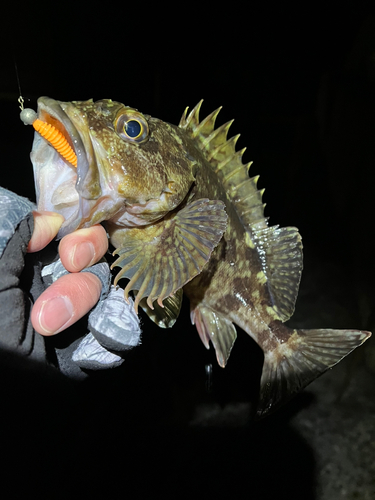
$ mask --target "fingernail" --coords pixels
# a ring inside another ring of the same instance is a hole
[[[95,256],[95,250],[93,244],[90,242],[84,242],[82,243],[78,243],[73,249],[71,256],[71,262],[72,266],[78,270],[80,270],[90,265],[92,261]]]
[[[50,334],[56,333],[71,319],[73,312],[73,305],[67,297],[57,297],[47,300],[42,306],[39,315],[39,323],[44,332]]]

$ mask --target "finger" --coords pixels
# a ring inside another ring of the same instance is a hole
[[[108,240],[105,229],[100,225],[95,225],[90,228],[78,230],[64,237],[61,241],[59,247],[59,252],[61,261],[65,268],[70,272],[76,272],[80,271],[84,268],[94,264],[100,260],[106,252],[108,248]]]
[[[98,277],[88,272],[82,273],[75,273],[62,276],[55,282],[37,299],[31,312],[31,319],[34,329],[39,333],[46,336],[53,335],[66,329],[90,311],[95,305],[100,297],[101,289],[101,283]]]
[[[28,245],[27,251],[31,253],[32,252],[36,252],[44,248],[56,235],[61,226],[64,221],[64,217],[58,213],[52,212],[43,212],[33,211],[34,223],[34,229],[33,234]]]

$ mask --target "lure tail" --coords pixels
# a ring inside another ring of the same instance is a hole
[[[29,108],[23,109],[23,100],[21,96],[22,101],[20,117],[25,125],[32,125],[37,132],[43,137],[60,153],[62,157],[75,167],[77,167],[77,156],[64,135],[52,125],[37,118],[37,115],[35,111]]]
[[[370,332],[355,330],[320,329],[318,330],[294,330],[287,341],[271,351],[265,352],[265,356],[261,381],[260,396],[257,411],[257,417],[261,418],[272,412],[315,379],[337,363],[357,347],[363,343],[371,336]]]
[[[54,126],[40,120],[41,119],[36,119],[32,124],[35,130],[42,135],[45,139],[49,141],[56,150],[69,162],[75,167],[77,167],[77,157],[69,144],[66,139],[61,132],[57,130]]]

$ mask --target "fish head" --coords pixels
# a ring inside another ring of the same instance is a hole
[[[59,212],[66,219],[60,230],[58,239],[75,230],[108,220],[121,227],[132,227],[150,224],[162,218],[181,204],[194,182],[196,165],[194,158],[195,146],[180,128],[139,112],[135,109],[111,100],[62,102],[42,96],[38,101],[38,118],[56,128],[65,138],[77,156],[77,168],[68,162],[46,139],[36,132],[31,155],[35,178],[38,209]]]

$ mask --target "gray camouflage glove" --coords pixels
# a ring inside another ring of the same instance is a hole
[[[15,352],[32,359],[55,365],[66,375],[76,378],[82,378],[85,374],[84,370],[94,370],[115,367],[122,363],[124,353],[140,343],[139,317],[135,314],[132,300],[124,301],[122,289],[116,290],[110,283],[110,271],[107,262],[101,262],[82,271],[94,273],[102,281],[102,291],[98,304],[90,313],[88,323],[90,333],[82,332],[82,326],[73,325],[60,335],[69,339],[68,343],[59,341],[52,337],[44,337],[35,332],[30,321],[30,311],[33,303],[50,284],[64,274],[68,273],[58,258],[56,249],[47,248],[34,254],[26,254],[27,246],[32,234],[34,225],[32,211],[35,207],[30,201],[0,187],[0,348],[6,351]]]

